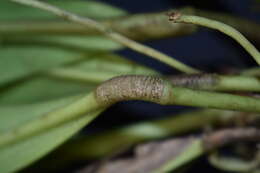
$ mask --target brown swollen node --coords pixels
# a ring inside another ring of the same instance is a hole
[[[181,14],[180,12],[175,11],[173,12],[168,12],[167,15],[169,17],[169,21],[171,21],[175,22],[176,20],[180,18]]]

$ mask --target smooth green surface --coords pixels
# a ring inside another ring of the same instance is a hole
[[[14,46],[16,47],[0,47],[0,53],[1,51],[0,58],[1,61],[0,66],[0,85],[5,83],[19,78],[25,76],[29,75],[35,72],[44,70],[48,69],[64,64],[78,60],[84,57],[84,55],[80,53],[55,48],[41,47],[37,46],[23,47]]]
[[[52,63],[53,62],[57,61],[57,59],[50,58],[48,63],[48,58],[44,61],[44,55],[42,55],[42,59],[45,63],[41,63],[42,67],[45,71],[41,75],[28,79],[23,82],[18,84],[14,83],[12,87],[6,90],[3,90],[0,94],[0,104],[20,104],[40,102],[59,98],[76,94],[85,93],[95,88],[97,84],[116,76],[126,74],[133,74],[154,75],[158,73],[145,67],[137,64],[131,61],[129,61],[120,56],[109,53],[97,53],[92,55],[83,55],[83,59],[76,63],[68,67],[59,67],[52,70],[48,70]],[[2,66],[2,68],[6,70],[6,73],[3,69],[5,75],[11,79],[9,80],[19,79],[23,76],[27,76],[35,73],[36,66],[22,66],[10,64],[10,66]],[[30,62],[36,64],[42,62],[37,60],[41,57],[40,55],[36,58],[29,58]],[[25,59],[26,57],[26,53],[30,53],[28,49],[24,54]],[[8,69],[13,69],[13,72],[9,72]],[[40,49],[36,51],[40,54]],[[61,57],[61,62],[63,62],[63,58]],[[12,61],[16,60],[15,56]],[[70,58],[74,61],[74,57]],[[15,49],[11,49],[15,52]],[[3,77],[3,82],[5,82]]]
[[[86,36],[74,36],[66,35],[68,36],[47,35],[32,36],[28,38],[28,36],[17,36],[13,35],[15,36],[2,36],[2,44],[5,45],[15,45],[19,44],[26,45],[34,45],[36,44],[41,46],[45,46],[61,48],[70,50],[89,51],[91,51],[90,52],[94,50],[98,51],[117,50],[123,47],[119,44],[111,40],[98,35]]]
[[[44,2],[48,2],[52,4],[61,8],[63,8],[71,12],[90,17],[97,18],[101,18],[114,17],[126,15],[126,12],[118,8],[99,2],[97,2],[90,0],[85,1],[81,0],[48,0]],[[1,1],[0,4],[0,20],[24,20],[33,19],[31,20],[40,19],[56,19],[58,18],[53,15],[40,10],[29,7],[19,5],[9,1]],[[11,9],[14,12],[10,12]]]
[[[51,129],[46,130],[44,133],[32,137],[15,144],[0,148],[0,173],[8,173],[20,169],[29,164],[33,162],[49,152],[62,143],[78,131],[98,115],[101,112],[93,112],[82,117],[69,122]],[[30,105],[13,107],[1,107],[0,110],[1,114],[0,127],[0,133],[16,127],[29,121],[39,118],[43,114],[72,102],[76,99],[74,98],[65,99],[56,101],[39,104]]]
[[[43,114],[47,113],[51,110],[53,110],[57,108],[58,107],[63,106],[69,103],[80,97],[78,96],[74,97],[68,98],[52,101],[35,104],[28,104],[13,106],[15,105],[6,106],[8,105],[0,105],[1,114],[0,119],[1,117],[0,126],[0,132],[2,133],[5,131],[9,130],[25,123],[31,120],[36,119]]]
[[[98,104],[95,99],[94,92],[93,94],[92,92],[76,100],[72,103],[56,109],[45,114],[43,114],[37,119],[30,121],[19,126],[15,128],[10,129],[7,131],[0,134],[0,149],[6,147],[11,144],[19,142],[23,140],[42,133],[45,131],[58,126],[67,122],[72,121],[78,118],[84,114],[91,113],[89,112],[96,111],[102,108],[102,106],[98,105]]]
[[[77,103],[77,100],[82,100],[77,97],[74,97],[65,99],[38,104],[34,104],[21,106],[4,106],[0,107],[1,116],[0,117],[0,144],[5,140],[14,139],[18,142],[0,147],[0,172],[5,173],[12,172],[22,168],[43,156],[69,138],[96,117],[102,110],[95,111],[84,115],[79,118],[73,119],[62,124],[58,124],[52,128],[41,128],[42,132],[19,141],[17,141],[25,131],[33,131],[40,126],[43,127],[52,123],[61,118],[63,118],[59,116],[64,115],[73,114],[82,111],[82,109],[88,109],[91,104],[92,99],[83,99],[82,105],[80,104],[81,109],[76,108],[73,103]],[[12,129],[19,129],[19,127],[24,127],[19,130],[13,132]],[[46,116],[51,114],[53,115],[51,119],[46,117]],[[64,110],[59,108],[66,108]],[[73,106],[67,106],[68,104]]]
[[[241,96],[230,94],[202,91],[194,90],[183,88],[173,87],[170,94],[169,95],[172,99],[171,98],[172,103],[179,105],[192,106],[197,107],[212,108],[229,110],[233,110],[249,112],[260,112],[260,101],[259,99],[245,96]]]
[[[92,54],[96,50],[100,51],[118,48],[118,45],[112,41],[99,37],[55,37],[42,36],[41,38],[32,37],[22,38],[15,38],[13,44],[23,44],[23,47],[14,46],[10,47],[0,47],[1,51],[0,75],[1,73],[0,85],[29,76],[33,74],[51,69],[58,66],[77,61],[83,58],[89,59],[90,58],[96,59],[101,58],[96,53]],[[0,133],[2,134],[15,128],[22,126],[30,121],[34,122],[45,114],[53,111],[74,101],[76,98],[64,99],[57,101],[55,99],[88,91],[94,88],[92,84],[82,84],[65,81],[60,81],[56,79],[50,79],[46,77],[38,77],[20,84],[13,88],[7,92],[1,93],[0,118]],[[25,139],[17,143],[6,146],[0,149],[0,173],[6,173],[16,171],[42,157],[62,143],[77,132],[101,112],[93,112],[79,119],[76,119],[50,129],[45,129],[45,131],[37,135]],[[107,18],[125,15],[124,11],[99,2],[87,1],[51,1],[47,1],[65,9],[82,15],[97,18]],[[4,21],[29,20],[36,20],[40,19],[45,20],[59,19],[53,15],[40,10],[29,7],[22,6],[11,2],[0,1],[0,20]],[[88,52],[77,51],[74,51],[79,49],[83,49]],[[2,44],[10,44],[3,40]],[[20,106],[15,106],[14,104],[23,104]],[[9,104],[10,106],[4,105],[2,103]],[[40,46],[33,46],[36,44]],[[36,104],[34,102],[41,102]]]
[[[259,79],[254,77],[238,76],[220,76],[220,79],[218,84],[219,88],[219,90],[244,91],[252,91],[259,92],[260,90],[260,81]]]
[[[66,97],[75,95],[79,94],[83,94],[92,90],[96,87],[97,84],[85,83],[79,83],[68,81],[63,80],[59,80],[55,78],[45,77],[39,77],[23,82],[25,83],[17,84],[11,88],[4,91],[4,92],[0,93],[0,104],[3,105],[11,105],[28,104],[39,103]]]
[[[8,147],[4,149],[0,149],[0,169],[1,173],[9,173],[14,171],[19,170],[24,167],[31,164],[40,158],[47,154],[68,139],[86,125],[97,116],[100,112],[93,112],[77,120],[72,121],[65,124],[59,127],[54,128],[47,131],[41,134],[28,139],[14,145]]]

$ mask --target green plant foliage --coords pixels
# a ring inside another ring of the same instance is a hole
[[[55,128],[47,130],[47,131],[41,134],[27,139],[22,141],[23,142],[13,144],[2,148],[0,148],[0,172],[5,173],[12,172],[22,168],[38,159],[62,143],[70,137],[77,132],[94,118],[100,113],[98,110],[97,112],[93,112],[79,119],[74,120]],[[9,107],[5,106],[0,107],[1,116],[0,117],[0,132],[3,133],[8,130],[12,129],[31,120],[36,119],[45,114],[49,112],[74,101],[76,97],[74,97],[39,104],[35,104],[19,106],[11,106]]]
[[[116,76],[126,74],[157,74],[156,72],[135,63],[127,60],[120,56],[109,53],[99,53],[91,55],[82,55],[82,57],[78,54],[69,52],[57,51],[62,53],[56,55],[56,54],[46,48],[46,54],[41,54],[45,49],[39,48],[38,50],[34,49],[30,49],[26,51],[26,49],[21,49],[20,53],[21,57],[18,62],[16,57],[7,56],[6,60],[10,60],[9,66],[2,64],[2,74],[7,78],[2,78],[2,82],[13,81],[11,80],[19,79],[26,76],[31,76],[36,73],[36,75],[30,78],[26,79],[19,83],[15,83],[15,85],[5,90],[5,92],[0,93],[0,104],[20,104],[40,102],[87,92],[95,88],[100,83],[103,81]],[[69,60],[73,62],[79,59],[77,63],[63,69],[61,74],[59,68],[56,70],[49,69],[56,64],[63,64]],[[13,51],[7,51],[14,56],[18,52],[19,54],[19,49],[10,49]],[[48,69],[54,72],[48,75]],[[38,70],[42,70],[42,74],[37,74]],[[32,54],[31,58],[26,56]],[[16,61],[17,65],[13,63],[11,63]],[[23,59],[24,63],[20,63]],[[66,61],[66,56],[69,59]],[[9,72],[10,68],[13,71]],[[77,56],[81,58],[74,58]]]
[[[28,42],[25,38],[21,38],[21,42],[25,41],[23,42],[30,44],[36,43],[40,45],[51,45],[54,47],[58,47],[77,50],[83,50],[87,51],[96,50],[101,51],[112,50],[116,50],[122,48],[122,45],[119,44],[111,40],[101,36],[71,36],[67,35],[69,36],[39,36],[31,38],[31,40],[27,38]]]
[[[83,60],[92,62],[90,66],[86,65],[83,67],[78,68],[81,71],[85,69],[94,70],[93,62],[97,61],[101,62],[104,61],[108,53],[101,53],[105,50],[119,49],[119,44],[99,36],[84,37],[70,36],[51,36],[39,36],[33,37],[29,36],[17,38],[13,37],[17,40],[10,41],[11,35],[0,35],[3,39],[0,49],[1,53],[0,72],[1,77],[0,82],[1,89],[0,94],[0,135],[19,126],[41,117],[45,114],[53,111],[72,102],[79,97],[74,95],[85,94],[95,87],[98,83],[87,82],[83,83],[61,80],[46,74],[46,72],[60,66],[79,63]],[[100,110],[82,117],[45,131],[40,134],[24,140],[20,142],[0,148],[0,173],[6,173],[13,172],[23,168],[42,157],[71,137],[98,115],[102,111]],[[60,1],[48,0],[48,2],[75,13],[93,18],[108,18],[122,16],[127,13],[122,10],[102,3],[91,1],[70,0]],[[19,5],[6,1],[0,1],[0,21],[12,21],[29,20],[33,21],[44,20],[59,20],[57,17],[44,11]],[[113,72],[114,75],[122,73],[130,70],[125,70],[119,66],[125,63],[125,69],[131,63],[131,69],[138,65],[119,59],[122,57],[116,57],[111,64],[115,70],[118,66],[117,73]],[[77,70],[77,66],[73,67]],[[8,84],[8,88],[4,87]]]
[[[150,38],[159,38],[159,34],[151,32],[143,32],[146,26],[156,25],[169,27],[169,21],[161,16],[147,20],[141,16],[126,18],[127,12],[103,3],[86,0],[44,0],[40,1],[28,0],[10,0],[8,1],[0,1],[0,53],[0,173],[16,172],[22,170],[51,152],[73,136],[94,119],[103,111],[116,102],[131,100],[143,100],[165,105],[179,105],[253,112],[259,112],[260,101],[255,98],[225,93],[206,91],[195,82],[203,82],[202,76],[197,74],[186,81],[182,80],[184,76],[179,79],[184,87],[177,85],[166,80],[158,73],[150,69],[132,62],[112,53],[112,51],[122,49],[123,45],[138,52],[152,57],[184,72],[193,73],[200,72],[162,53],[126,37],[120,34],[122,29],[129,36],[136,33],[146,35]],[[199,112],[196,118],[186,117],[176,118],[172,121],[168,120],[143,123],[99,135],[88,136],[85,141],[65,146],[61,157],[76,154],[83,159],[87,157],[94,158],[114,153],[117,148],[127,147],[142,141],[161,138],[173,134],[179,134],[202,128],[208,124],[218,124],[219,116],[227,118],[228,114],[215,110],[203,117],[203,113]],[[187,137],[173,139],[172,148],[164,147],[165,142],[160,142],[156,145],[161,147],[162,151],[155,152],[157,148],[151,142],[152,152],[138,160],[144,151],[136,150],[137,158],[133,160],[132,167],[139,169],[134,162],[144,161],[150,164],[148,172],[164,172],[177,171],[182,166],[207,152],[202,136],[197,135],[196,137]],[[235,38],[240,36],[240,42],[251,54],[259,59],[259,52],[238,32],[227,25],[194,16],[187,16],[174,12],[168,20],[176,20],[184,16],[184,22],[198,24],[223,31]],[[227,82],[221,77],[214,75],[217,79],[205,78],[213,88],[219,83],[234,91],[235,86],[246,81],[256,82],[247,78],[225,78]],[[116,76],[134,74],[134,76],[122,76],[104,83],[95,89],[102,82]],[[71,26],[76,26],[82,29],[65,27],[70,23],[60,18],[72,20]],[[255,91],[250,84],[241,86],[251,91]],[[186,85],[194,83],[198,88],[189,89]],[[117,26],[109,26],[116,16]],[[124,27],[128,22],[133,23],[133,27]],[[28,6],[34,6],[48,11],[38,9]],[[53,163],[62,163],[62,159],[57,161]],[[53,7],[41,2],[50,3]],[[63,27],[69,30],[62,32]],[[64,161],[74,161],[70,158]],[[123,161],[130,162],[125,157]],[[49,11],[61,17],[57,17]],[[88,33],[92,36],[83,35]],[[195,116],[196,112],[190,113]],[[45,28],[41,26],[52,26]]]
[[[75,82],[71,82],[64,80],[58,80],[54,78],[48,78],[48,75],[42,75],[34,77],[15,86],[9,89],[1,95],[1,105],[0,110],[1,114],[0,118],[1,124],[0,134],[4,134],[4,131],[12,129],[33,119],[36,119],[45,113],[50,112],[61,106],[72,102],[72,99],[64,99],[57,101],[57,98],[83,93],[85,94],[94,88],[99,83],[83,82],[85,83]],[[60,127],[53,129],[48,129],[46,132],[23,141],[0,149],[0,161],[3,165],[0,164],[0,172],[7,172],[19,169],[27,165],[36,160],[55,148],[74,134],[95,117],[99,113],[94,113],[87,116],[71,122],[64,124]],[[87,73],[93,70],[99,71],[103,71],[103,73],[110,73],[114,76],[127,73],[138,74],[156,74],[155,72],[120,57],[112,54],[105,53],[98,56],[94,56],[85,59],[78,64],[76,64],[70,67],[72,69]],[[33,65],[25,66],[29,68],[22,67],[14,76],[17,78],[21,77],[20,74],[27,69],[23,76],[31,74],[40,69],[43,70],[47,70],[49,63],[53,65],[52,61],[59,63],[63,60],[64,56],[58,56],[54,59],[50,58],[49,61],[44,61],[44,55],[42,61],[36,53],[34,58],[28,59],[37,65]],[[35,51],[42,55],[39,48],[37,51],[33,49],[31,55]],[[15,67],[10,66],[5,69],[9,71],[12,67],[15,71]],[[20,155],[13,158],[16,153],[22,153]],[[67,56],[72,59],[76,56],[72,53],[73,57]],[[17,50],[21,49],[21,52],[25,48],[17,48]],[[27,58],[26,53],[24,53],[25,60]],[[23,151],[31,150],[28,152],[23,152]],[[109,79],[105,77],[103,80]],[[28,70],[31,66],[33,68]],[[18,66],[16,66],[18,71]]]
[[[71,82],[67,81],[54,79],[45,77],[37,77],[39,78],[29,80],[15,86],[11,88],[0,94],[0,104],[5,105],[12,105],[27,104],[38,103],[51,100],[56,100],[54,99],[81,94],[90,91],[96,87],[96,84],[90,84],[92,83],[87,84]]]
[[[54,0],[48,0],[44,2],[46,2],[50,3],[54,5],[67,10],[71,12],[90,17],[95,18],[105,18],[116,17],[126,15],[126,12],[118,8],[105,4],[98,2],[93,1],[73,0],[64,0],[60,1]],[[57,19],[57,17],[51,14],[38,9],[36,9],[29,7],[19,5],[12,2],[5,1],[1,1],[0,4],[0,20],[26,20],[31,19],[35,20],[40,19]],[[13,12],[9,12],[11,8]]]
[[[0,85],[5,83],[31,74],[37,72],[48,69],[67,63],[78,60],[83,57],[83,54],[76,52],[58,49],[53,49],[46,47],[35,46],[27,47],[21,47],[15,46],[17,47],[4,47],[0,48],[1,54],[0,56],[1,60],[0,67],[0,72],[1,76]]]

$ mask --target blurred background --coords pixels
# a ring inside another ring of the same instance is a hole
[[[238,69],[244,69],[256,66],[256,64],[247,52],[239,45],[235,41],[219,32],[205,28],[200,28],[199,31],[191,35],[184,36],[177,38],[170,38],[150,41],[144,43],[175,58],[185,63],[204,71],[211,72],[224,73]],[[158,12],[176,8],[191,6],[191,7],[206,10],[226,13],[260,23],[260,2],[255,0],[217,0],[215,1],[201,0],[133,0],[129,1],[117,0],[98,0],[110,4],[123,9],[133,14],[137,13],[154,12]],[[89,125],[85,130],[86,133],[97,131],[102,131],[106,129],[120,126],[144,120],[155,119],[178,113],[192,108],[177,106],[162,106],[150,103],[146,103],[139,101],[129,101],[131,102],[118,103],[107,110]],[[168,66],[153,60],[145,58],[145,56],[128,49],[126,49],[116,52],[130,59],[157,70],[168,75],[179,73]],[[196,168],[190,172],[204,171],[219,172],[207,164],[204,164],[207,160],[201,159],[205,161],[195,165]],[[260,50],[260,40],[249,40]]]

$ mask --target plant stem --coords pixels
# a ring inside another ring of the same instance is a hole
[[[174,24],[171,23],[166,19],[164,15],[167,11],[163,12],[157,13],[145,13],[139,14],[129,15],[122,17],[118,17],[111,19],[99,20],[104,26],[110,27],[114,30],[132,39],[137,40],[145,40],[158,39],[172,37],[177,37],[191,34],[197,31],[199,29],[196,25]],[[27,35],[33,36],[37,36],[45,34],[49,35],[82,35],[87,36],[100,34],[96,30],[90,27],[78,25],[64,21],[56,20],[58,21],[48,21],[44,20],[30,21],[24,20],[26,21],[19,21],[19,23],[16,21],[4,21],[0,23],[0,34],[3,40],[7,40],[11,43],[14,39],[14,42],[19,35],[20,40],[24,39],[29,39]],[[260,40],[260,25],[252,21],[247,20],[240,17],[233,16],[228,14],[202,10],[194,8],[186,8],[176,9],[182,13],[192,15],[196,15],[223,22],[237,29],[251,39]]]
[[[83,83],[96,83],[98,84],[112,78],[120,75],[135,74],[144,74],[144,73],[149,74],[149,73],[152,74],[152,71],[149,72],[148,70],[143,72],[143,73],[141,71],[137,72],[116,72],[98,71],[83,71],[71,68],[55,68],[55,69],[48,71],[45,73],[42,74],[54,78],[59,78],[57,79],[68,80]]]
[[[240,16],[238,17],[223,13],[221,13],[210,11],[206,11],[198,9],[191,9],[191,13],[189,13],[189,15],[193,15],[200,16],[210,19],[216,20],[224,23],[235,28],[252,40],[256,40],[260,41],[260,27],[259,23],[258,23],[245,19]]]
[[[259,51],[255,48],[253,44],[252,44],[238,31],[232,27],[221,22],[209,19],[202,17],[197,16],[183,15],[179,13],[174,13],[174,12],[169,14],[170,20],[171,20],[177,23],[188,23],[192,24],[199,25],[210,28],[218,30],[223,33],[229,36],[235,40],[243,47],[244,47],[247,52],[254,58],[256,62],[260,65],[260,55]]]
[[[44,131],[44,130],[52,128],[57,126],[65,122],[67,122],[77,118],[81,115],[83,115],[83,114],[87,116],[86,114],[91,112],[97,110],[98,106],[98,105],[93,94],[93,93],[90,94],[69,105],[63,107],[41,116],[39,119],[33,120],[21,126],[6,132],[1,132],[0,135],[0,148],[5,146],[9,144],[12,144],[21,140],[28,137],[36,135]],[[102,108],[99,109],[102,110]]]
[[[237,75],[228,75],[206,74],[188,74],[186,75],[179,75],[167,76],[166,78],[169,82],[175,86],[203,90],[227,91],[256,91],[254,92],[260,91],[260,80],[255,77],[248,76],[242,75],[241,76]],[[123,75],[123,73],[109,72],[111,73],[105,72],[86,72],[69,68],[56,68],[46,73],[48,76],[58,78],[65,80],[70,80],[78,82],[89,83],[89,82],[100,83],[110,78],[115,77],[119,75]],[[134,71],[129,73],[134,74]],[[157,73],[153,75],[158,75]]]
[[[102,84],[93,92],[71,104],[42,116],[41,118],[34,120],[12,130],[0,134],[0,148],[36,134],[43,132],[44,130],[52,128],[76,118],[85,115],[90,112],[104,109],[115,103],[122,101],[135,100],[142,100],[164,105],[180,105],[200,107],[222,109],[234,110],[250,112],[256,112],[260,113],[260,100],[258,99],[242,96],[238,96],[230,94],[226,94],[202,91],[198,91],[184,88],[174,87],[167,82],[157,77],[131,75],[133,76],[123,76],[114,78]]]
[[[181,71],[188,73],[195,73],[199,72],[199,71],[180,62],[167,55],[160,52],[147,46],[143,45],[124,36],[120,34],[115,32],[101,23],[95,21],[89,18],[85,18],[68,12],[56,7],[50,5],[46,3],[35,0],[9,0],[11,1],[19,3],[37,8],[39,8],[43,10],[48,11],[58,16],[70,21],[80,24],[84,26],[91,27],[95,29],[109,38],[124,45],[125,46],[134,50],[138,52],[149,56],[154,58],[155,59],[165,63]]]
[[[260,91],[260,80],[255,77],[248,76],[230,75],[205,74],[193,74],[189,75],[180,75],[168,76],[167,78],[173,85],[177,86],[190,88],[195,89],[209,90],[226,91]]]
[[[99,20],[99,22],[115,31],[120,33],[132,39],[137,40],[147,40],[164,38],[171,37],[176,37],[190,34],[194,33],[198,27],[194,25],[195,26],[188,26],[184,24],[173,24],[168,21],[165,17],[164,12],[158,13],[149,13],[130,15],[111,19]],[[2,39],[6,39],[10,40],[15,39],[18,35],[21,38],[28,39],[28,35],[32,36],[49,35],[82,35],[87,36],[100,34],[97,30],[91,27],[79,25],[80,24],[70,23],[66,21],[55,20],[51,21],[45,20],[29,21],[25,20],[18,23],[16,21],[0,22],[0,34]],[[181,10],[185,12],[185,9]]]
[[[260,68],[259,67],[255,67],[255,68],[248,69],[241,72],[241,75],[247,76],[251,76],[260,77]]]

